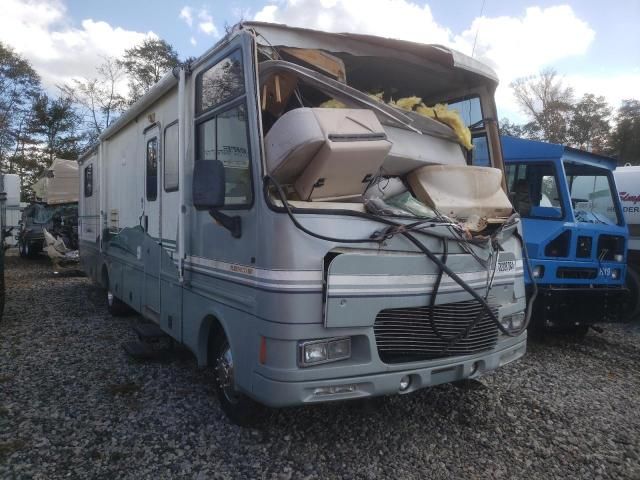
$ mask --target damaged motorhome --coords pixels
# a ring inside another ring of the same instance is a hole
[[[526,349],[525,295],[519,218],[506,196],[494,98],[497,79],[489,67],[447,48],[360,35],[326,33],[271,24],[242,23],[201,57],[168,74],[100,136],[100,142],[80,158],[80,254],[84,271],[105,288],[108,305],[113,314],[131,307],[194,352],[199,364],[210,366],[223,410],[237,423],[249,422],[262,404],[281,406],[411,392],[429,386],[479,376],[521,357]],[[485,151],[493,168],[472,167],[473,152]]]

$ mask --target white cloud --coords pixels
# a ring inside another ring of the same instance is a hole
[[[405,0],[288,0],[283,4],[274,4],[265,6],[255,15],[255,19],[261,21],[283,23],[294,26],[300,26],[329,31],[362,33],[428,43],[449,43],[452,35],[451,31],[435,22],[429,5],[421,6]]]
[[[215,37],[219,37],[219,32],[213,21],[212,17],[206,9],[201,9],[198,14],[199,21],[198,26],[199,30],[207,35],[211,35]]]
[[[153,32],[142,33],[111,26],[107,22],[84,19],[79,28],[72,25],[63,4],[57,0],[3,0],[2,11],[0,18],[0,41],[9,45],[30,61],[41,77],[45,87],[52,88],[57,84],[68,82],[73,78],[95,76],[95,67],[103,62],[103,56],[121,56],[126,48],[130,48],[149,37],[157,37]]]
[[[605,96],[614,110],[620,107],[622,100],[629,99],[638,99],[640,80],[640,72],[635,71],[630,73],[613,73],[590,75],[579,74],[569,75],[565,77],[566,83],[574,87],[575,93],[578,98],[587,93]]]
[[[197,45],[197,41],[196,41],[195,37],[191,36],[190,38],[190,42],[193,46]]]
[[[529,7],[520,16],[481,17],[475,18],[469,28],[458,34],[440,24],[434,19],[428,4],[420,5],[409,0],[287,0],[264,6],[255,16],[255,20],[280,23],[337,32],[365,33],[424,43],[440,43],[476,57],[496,70],[501,82],[496,95],[500,116],[507,115],[516,120],[522,120],[509,86],[510,82],[519,77],[533,74],[564,59],[586,54],[595,37],[595,33],[589,25],[578,17],[570,6],[562,5],[545,8]],[[616,96],[614,80],[604,94],[613,101]]]
[[[179,18],[185,21],[190,28],[193,24],[193,18],[192,11],[191,7],[187,6],[184,6],[181,10],[179,14]]]
[[[502,78],[510,80],[518,77],[537,73],[543,67],[565,58],[585,54],[594,39],[595,33],[586,22],[578,18],[569,6],[563,5],[542,9],[538,7],[527,8],[524,15],[519,17],[481,17],[474,19],[470,28],[454,38],[452,46],[469,55],[472,53],[473,45],[477,34],[474,56],[496,69]]]

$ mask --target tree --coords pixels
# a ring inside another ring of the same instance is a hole
[[[146,39],[141,44],[130,49],[125,50],[124,58],[118,62],[124,69],[129,76],[129,103],[133,103],[151,88],[166,72],[179,65],[179,60],[178,55],[174,48],[168,43],[161,39]]]
[[[123,80],[124,74],[123,68],[115,58],[105,57],[103,62],[96,70],[97,76],[93,78],[85,78],[81,80],[75,80],[70,84],[64,85],[59,87],[63,95],[73,100],[84,120],[85,135],[88,143],[95,142],[102,131],[112,124],[120,113],[126,108],[126,100],[118,91],[118,84]]]
[[[573,109],[574,96],[572,87],[565,87],[561,79],[557,77],[555,70],[549,69],[534,77],[518,79],[511,83],[511,87],[518,103],[531,122],[531,130],[539,133],[542,140],[557,143],[566,143],[568,139],[568,131]]]
[[[587,93],[582,98],[573,108],[573,114],[568,132],[568,139],[572,146],[596,153],[604,153],[606,149],[610,130],[610,126],[609,121],[612,111],[608,104],[603,96],[596,97],[594,94]]]
[[[30,118],[28,127],[30,132],[41,139],[44,146],[42,151],[49,166],[55,157],[70,159],[76,159],[82,149],[81,136],[79,130],[81,120],[75,111],[71,97],[61,97],[51,100],[47,94],[40,94],[33,105],[33,114]]]
[[[5,167],[15,161],[16,149],[21,139],[24,140],[27,116],[30,112],[30,105],[40,90],[40,81],[39,77],[28,61],[0,42],[0,166]],[[9,165],[9,171],[13,171],[13,166]]]
[[[640,101],[633,99],[623,100],[615,119],[615,125],[612,131],[609,142],[611,154],[617,157],[619,164],[623,165],[629,163],[636,165],[640,164]]]
[[[500,128],[500,134],[515,137],[525,138],[532,139],[539,139],[540,135],[538,134],[540,133],[535,124],[531,122],[521,125],[512,122],[507,118],[503,118],[500,122],[499,126]]]

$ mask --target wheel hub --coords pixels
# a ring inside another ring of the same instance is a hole
[[[216,362],[216,375],[219,388],[221,389],[227,399],[231,403],[237,403],[239,399],[238,393],[235,389],[234,372],[234,365],[231,350],[229,346],[226,344]]]

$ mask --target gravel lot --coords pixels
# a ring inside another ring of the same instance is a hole
[[[206,371],[197,368],[193,356],[180,350],[162,362],[141,363],[128,359],[120,344],[134,338],[131,328],[141,317],[111,318],[102,304],[100,292],[84,277],[54,278],[46,258],[28,262],[10,253],[7,259],[7,303],[0,336],[0,478],[262,478],[266,479],[387,478],[640,478],[640,328],[633,326],[610,326],[603,335],[592,332],[583,340],[567,337],[530,342],[528,355],[521,361],[485,378],[473,388],[440,387],[403,397],[274,411],[260,429],[243,429],[230,424],[222,414]]]

